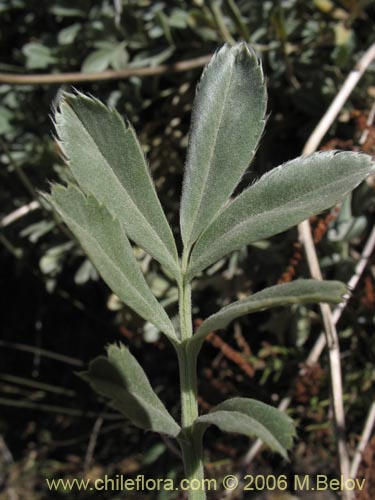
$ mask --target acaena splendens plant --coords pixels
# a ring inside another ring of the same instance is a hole
[[[79,93],[65,94],[54,119],[61,147],[78,185],[54,185],[48,199],[77,238],[107,284],[122,301],[166,335],[177,353],[180,373],[182,423],[176,422],[152,388],[143,369],[125,346],[110,345],[106,355],[92,361],[83,376],[98,393],[108,398],[114,407],[137,426],[176,438],[181,448],[186,478],[203,479],[202,440],[206,428],[212,424],[224,431],[240,433],[260,439],[273,450],[286,457],[295,433],[293,423],[285,414],[262,402],[245,398],[228,399],[203,416],[198,414],[196,363],[202,344],[209,332],[224,328],[234,319],[257,311],[282,305],[320,302],[339,303],[346,291],[345,285],[335,281],[300,280],[270,287],[226,306],[205,320],[194,334],[192,328],[191,283],[206,268],[239,247],[277,234],[334,205],[375,169],[369,156],[357,153],[330,151],[297,158],[271,170],[232,200],[231,196],[254,155],[265,125],[266,89],[260,61],[244,42],[231,47],[226,45],[217,52],[205,69],[197,89],[193,111],[181,202],[180,217],[183,252],[179,258],[174,238],[158,198],[142,151],[132,126],[97,100]],[[129,239],[141,247],[160,263],[174,278],[179,288],[179,328],[175,329],[165,310],[153,295],[134,256]],[[190,491],[189,499],[205,499],[205,491]]]

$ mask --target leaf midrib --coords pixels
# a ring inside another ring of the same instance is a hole
[[[237,414],[249,420],[252,425],[257,424],[263,431],[267,437],[267,443],[270,447],[279,451],[279,453],[282,449],[282,454],[285,454],[285,448],[278,438],[274,435],[272,431],[268,429],[265,425],[256,418],[250,416],[245,413],[238,410],[225,410],[219,409],[216,411],[212,411],[212,415],[216,413],[224,413],[234,417],[236,413]],[[251,434],[246,433],[246,435],[243,431],[239,430],[235,432],[249,436],[257,436],[255,432]],[[197,422],[202,423],[206,423],[203,419],[203,422],[198,418]],[[209,425],[214,425],[218,426],[217,423],[212,423],[212,424],[208,421]],[[263,441],[266,441],[262,438],[259,438]]]
[[[307,192],[302,195],[295,198],[285,203],[280,204],[270,210],[265,210],[252,215],[247,219],[240,222],[234,226],[227,232],[223,233],[219,238],[215,240],[215,246],[216,248],[223,238],[228,239],[232,238],[233,233],[237,233],[245,226],[250,223],[254,220],[277,211],[281,208],[289,208],[289,206],[294,204],[305,197],[305,196],[309,196],[320,190],[322,188],[317,188]],[[334,180],[324,185],[325,188],[333,185],[337,185],[337,181]],[[355,175],[349,175],[342,179],[341,178],[341,182],[347,180],[351,177],[355,177]],[[203,257],[208,253],[206,251],[195,261],[198,262],[202,260],[202,255]],[[212,224],[216,223],[219,219],[220,215],[225,214],[222,211],[218,216],[212,223]],[[348,190],[341,196],[345,196],[345,193],[351,189],[349,187]],[[227,210],[230,210],[231,206],[229,206]],[[235,199],[233,203],[237,202]],[[196,243],[199,244],[199,241]]]
[[[188,242],[190,241],[192,235],[197,223],[198,218],[202,211],[202,204],[204,197],[207,192],[207,182],[212,166],[212,159],[213,159],[219,133],[222,127],[222,122],[230,87],[234,69],[235,63],[234,58],[232,61],[229,79],[228,80],[228,84],[226,87],[222,106],[220,112],[219,125],[216,131],[215,136],[210,153],[210,157],[208,163],[209,167],[206,173],[202,189],[200,191],[199,202],[197,207],[195,211],[195,218],[189,233]]]
[[[297,296],[288,296],[286,297],[279,297],[276,299],[269,298],[265,299],[256,299],[252,301],[249,299],[247,304],[231,304],[225,307],[229,308],[227,309],[223,308],[222,310],[208,317],[202,325],[198,331],[194,334],[194,338],[199,339],[206,336],[209,331],[211,330],[210,325],[212,320],[227,321],[222,316],[226,314],[229,310],[230,313],[235,313],[243,307],[249,306],[250,310],[246,314],[246,311],[244,315],[251,313],[251,306],[257,303],[257,302],[261,302],[261,306],[254,311],[255,312],[273,305],[278,302],[275,307],[279,305],[284,305],[293,304],[295,300],[299,300]],[[309,299],[314,300],[313,294],[309,296]],[[232,319],[228,319],[228,323],[232,321]],[[206,326],[205,322],[207,322]],[[218,329],[223,327],[219,327]]]

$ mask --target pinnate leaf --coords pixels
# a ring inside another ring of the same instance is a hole
[[[175,437],[179,433],[180,428],[163,404],[152,388],[144,371],[136,359],[125,346],[110,345],[107,350],[107,357],[101,356],[93,360],[89,365],[88,371],[81,373],[81,377],[88,381],[95,391],[111,400],[112,405],[136,425],[141,428],[169,435]]]
[[[258,142],[264,129],[266,105],[266,93],[261,66],[256,56],[244,42],[231,47],[225,45],[216,53],[204,71],[198,86],[194,104],[181,203],[181,231],[184,244],[189,247],[212,220],[231,194],[254,156]]]
[[[245,190],[225,209],[217,217],[200,237],[193,249],[187,275],[190,279],[204,269],[232,251],[244,245],[273,236],[334,205],[371,173],[375,173],[375,165],[370,156],[358,153],[330,151],[316,153],[290,161],[274,169],[262,176],[260,180]]]
[[[295,428],[291,419],[284,413],[273,407],[256,400],[245,398],[232,398],[220,404],[208,413],[197,418],[194,423],[194,433],[199,436],[203,434],[209,425],[215,425],[225,432],[238,433],[254,438],[260,438],[268,447],[277,452],[287,459],[287,450],[291,448],[295,434]]]
[[[119,222],[91,195],[87,197],[75,186],[66,187],[55,185],[52,190],[51,196],[46,196],[80,242],[101,275],[108,285],[119,298],[141,316],[155,325],[173,341],[177,340],[173,326],[165,311],[153,295],[146,282],[141,272],[125,233]]]
[[[55,118],[56,128],[62,150],[77,181],[83,191],[92,193],[100,202],[105,204],[110,212],[120,221],[129,237],[172,272],[175,276],[179,275],[178,257],[173,236],[159,201],[137,137],[131,125],[124,122],[116,110],[109,109],[96,99],[77,93],[76,95],[65,94]]]

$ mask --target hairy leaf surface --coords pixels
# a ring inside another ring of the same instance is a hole
[[[233,47],[225,46],[216,53],[204,71],[198,86],[192,116],[192,122],[185,170],[181,209],[181,231],[185,246],[190,246],[216,215],[235,188],[254,155],[259,140],[264,128],[266,104],[266,93],[261,66],[255,55],[244,42]]]
[[[303,304],[323,302],[328,303],[340,303],[347,290],[346,286],[342,283],[337,281],[320,281],[311,279],[291,281],[293,282],[273,286],[265,289],[252,295],[245,299],[231,303],[220,310],[205,320],[195,333],[191,341],[190,349],[199,350],[202,343],[205,338],[210,332],[225,328],[230,322],[239,317],[270,308],[286,305],[297,304]]]
[[[95,391],[111,400],[113,406],[135,424],[136,426],[175,437],[179,433],[180,428],[163,404],[152,388],[144,371],[136,359],[125,346],[110,345],[107,350],[107,357],[101,356],[90,362],[88,371],[81,373],[81,377],[88,381]]]
[[[97,200],[91,195],[86,198],[80,190],[73,186],[66,188],[57,185],[53,187],[51,196],[46,196],[80,242],[103,278],[116,295],[145,319],[151,322],[173,340],[177,340],[172,324],[165,311],[153,295],[141,272],[123,228],[104,206],[99,204]]]
[[[202,435],[208,426],[212,424],[218,426],[222,431],[243,434],[251,437],[260,439],[273,450],[279,453],[285,458],[287,458],[287,450],[291,448],[295,434],[295,429],[292,420],[284,413],[273,407],[256,400],[244,398],[232,398],[216,406],[210,413],[201,416],[197,418],[194,424],[194,432]]]
[[[366,177],[375,170],[375,165],[368,155],[350,152],[329,151],[317,153],[290,161],[268,172],[257,182],[245,190],[225,209],[217,217],[201,236],[192,251],[188,275],[190,279],[205,268],[237,248],[282,232],[305,219],[326,209],[337,203],[348,192],[353,189]]]
[[[77,93],[77,95],[65,94],[59,110],[55,115],[56,128],[64,154],[75,177],[83,191],[91,192],[99,201],[105,204],[110,212],[120,221],[129,237],[172,272],[175,276],[179,275],[178,257],[173,236],[159,201],[139,143],[131,125],[124,122],[116,110],[109,109],[96,99]]]

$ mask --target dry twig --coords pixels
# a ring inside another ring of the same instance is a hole
[[[341,473],[346,480],[350,477],[350,462],[346,439],[344,407],[339,343],[336,329],[331,310],[328,304],[321,304],[320,308],[324,326],[329,355],[331,387],[331,394],[333,405],[333,411],[337,437],[338,456]],[[346,79],[343,85],[328,109],[312,133],[303,150],[303,154],[309,154],[316,151],[322,139],[333,123],[351,93],[363,74],[375,57],[375,42],[365,53]],[[321,280],[322,276],[309,221],[308,220],[299,224],[299,235],[304,246],[310,272],[313,278]],[[343,492],[343,498],[349,500],[353,495],[349,492]]]
[[[375,423],[375,402],[373,402],[370,408],[360,440],[353,458],[350,470],[350,476],[354,479],[357,475],[358,469],[360,464],[362,460],[362,454],[364,451],[371,436],[371,433]]]
[[[354,273],[347,284],[348,289],[351,293],[356,287],[368,263],[369,259],[372,255],[375,247],[375,226],[374,226],[369,236],[362,252],[361,256],[356,265]],[[322,332],[316,341],[310,352],[306,362],[308,365],[315,364],[319,358],[326,344],[326,338],[324,332]],[[333,321],[336,325],[345,308],[350,297],[350,292],[344,296],[344,300],[335,308],[332,314]]]
[[[92,465],[94,453],[97,441],[101,428],[103,424],[104,420],[100,415],[95,421],[94,425],[91,432],[87,448],[84,461],[84,471],[86,475]]]
[[[18,208],[9,214],[3,217],[0,221],[0,227],[2,228],[6,227],[10,225],[17,220],[21,218],[27,214],[39,208],[40,208],[40,203],[38,201],[34,200],[33,201]]]
[[[28,75],[22,74],[0,73],[0,84],[31,85],[57,84],[70,83],[85,83],[96,81],[120,80],[135,76],[143,77],[148,76],[156,76],[171,73],[183,72],[204,66],[211,58],[212,54],[203,56],[166,65],[153,66],[140,68],[132,68],[124,70],[109,70],[101,72],[82,73],[80,72],[72,72],[57,74],[38,74]]]
[[[91,72],[85,73],[79,72],[32,74],[0,73],[0,84],[27,85],[61,84],[68,83],[84,83],[127,79],[133,76],[145,77],[148,76],[157,76],[166,74],[183,72],[204,66],[211,58],[213,54],[208,54],[199,57],[173,63],[139,68],[131,68],[123,70],[108,70],[101,72]],[[270,46],[262,44],[251,44],[259,52],[265,52],[270,50]]]
[[[345,420],[342,397],[342,387],[339,346],[335,325],[347,303],[348,297],[339,308],[335,319],[328,304],[321,304],[321,310],[325,331],[324,342],[328,344],[330,361],[332,393],[333,401],[335,422],[338,433],[338,451],[341,474],[347,479],[350,475],[350,464],[345,435]],[[339,113],[347,99],[363,74],[375,57],[375,42],[365,53],[348,76],[336,97],[310,136],[303,150],[303,154],[308,154],[316,151],[317,147]],[[317,256],[309,221],[305,221],[299,225],[299,234],[305,249],[311,275],[317,279],[322,279],[319,262]],[[364,253],[358,264],[359,268],[349,283],[356,285],[368,259],[367,252],[374,244],[375,234],[374,229],[365,247]],[[242,464],[249,464],[261,447],[261,443],[257,440],[242,460]],[[279,404],[279,409],[284,410],[289,406],[291,398],[286,396]],[[344,498],[350,499],[350,492],[344,492]]]
[[[352,291],[355,289],[362,275],[370,257],[372,254],[375,247],[375,227],[374,227],[365,245],[360,258],[356,266],[355,271],[348,283],[348,289]],[[304,366],[312,366],[316,364],[320,357],[326,344],[326,337],[324,332],[322,332],[311,349]],[[246,465],[250,464],[262,446],[262,442],[258,439],[251,447],[246,455],[242,458],[242,463]],[[350,297],[350,294],[346,294],[344,301],[335,308],[332,314],[333,322],[337,324],[345,308]],[[287,395],[281,400],[278,406],[279,410],[284,411],[288,408],[291,402],[291,396]],[[305,373],[305,368],[303,367],[299,372],[297,378]]]
[[[366,70],[375,58],[375,43],[373,43],[360,59],[348,76],[340,90],[322,118],[314,129],[305,145],[303,152],[306,154],[316,151],[321,141],[333,123],[353,90]]]

